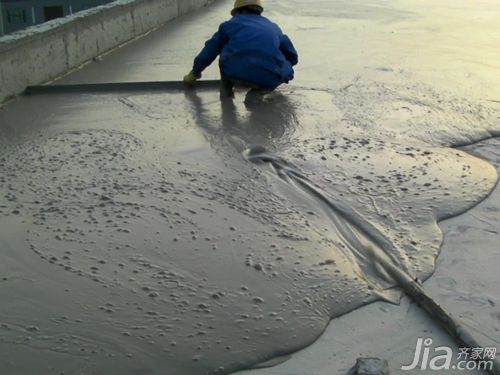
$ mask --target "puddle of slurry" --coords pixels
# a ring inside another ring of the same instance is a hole
[[[331,319],[377,299],[392,300],[391,281],[359,250],[359,242],[379,243],[394,262],[414,276],[424,280],[432,274],[442,238],[436,221],[463,212],[484,198],[496,183],[497,173],[489,163],[449,146],[486,138],[499,127],[498,111],[466,100],[443,96],[421,85],[399,87],[359,80],[343,90],[322,91],[290,87],[246,108],[239,91],[236,101],[220,103],[217,93],[101,95],[27,98],[11,104],[0,113],[1,129],[0,177],[2,230],[12,267],[32,283],[14,278],[1,293],[10,301],[2,318],[2,347],[16,347],[10,366],[21,366],[23,355],[41,350],[51,353],[55,367],[68,370],[73,359],[95,373],[159,373],[186,374],[229,373],[291,353],[315,341]],[[241,152],[256,145],[263,147],[280,163],[253,164]],[[277,177],[283,168],[310,183],[323,199],[293,181]],[[21,124],[13,124],[26,104],[33,110]],[[333,215],[331,207],[343,207]],[[124,368],[112,367],[113,361]]]

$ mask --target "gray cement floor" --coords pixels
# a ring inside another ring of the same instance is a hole
[[[330,99],[309,89],[336,90],[361,83],[367,98],[386,95],[396,87],[412,86],[416,82],[438,91],[497,108],[492,100],[500,100],[499,6],[492,2],[470,3],[466,1],[439,4],[429,1],[382,1],[353,3],[345,1],[309,1],[306,6],[300,1],[268,0],[265,14],[279,23],[295,42],[302,58],[293,85],[283,91],[295,100],[286,108],[293,108],[299,96],[311,102],[312,114],[299,110],[299,120],[312,121],[333,118],[338,114],[321,114],[321,109]],[[170,360],[145,332],[139,340],[125,342],[123,334],[133,329],[119,325],[133,316],[128,309],[155,310],[153,301],[137,307],[136,290],[107,287],[97,288],[92,278],[78,277],[33,254],[24,231],[31,228],[32,217],[2,217],[2,260],[0,267],[0,298],[8,303],[0,305],[0,351],[0,372],[10,375],[33,374],[176,374],[175,370],[161,368]],[[0,112],[2,135],[19,144],[39,137],[57,137],[60,131],[78,130],[83,127],[93,130],[106,129],[101,138],[125,149],[124,156],[138,141],[163,146],[178,159],[159,161],[166,167],[181,160],[180,154],[189,162],[203,161],[217,169],[227,140],[193,129],[191,117],[182,113],[184,99],[178,95],[171,98],[144,95],[120,103],[133,109],[132,114],[117,106],[115,97],[87,95],[79,99],[58,96],[21,98]],[[440,223],[445,236],[435,273],[425,284],[426,289],[452,313],[460,317],[485,345],[500,346],[499,294],[498,289],[500,194],[497,188],[488,199],[464,214]],[[404,297],[399,306],[379,302],[368,305],[332,321],[322,336],[312,345],[294,354],[287,362],[272,368],[242,372],[255,375],[344,374],[361,355],[386,358],[396,373],[404,373],[399,367],[412,361],[417,337],[431,337],[436,345],[455,345],[413,304]],[[168,25],[63,78],[59,83],[179,80],[190,68],[192,59],[220,22],[229,16],[230,1],[219,1],[214,5]],[[466,148],[500,167],[499,142],[494,139]],[[202,114],[217,122],[219,104],[208,98],[209,104]],[[218,79],[215,63],[203,76],[207,79]],[[111,326],[116,334],[103,338],[98,330],[108,331]],[[179,130],[168,121],[188,124]],[[12,324],[16,321],[32,321],[30,326]],[[148,161],[155,158],[152,152],[141,156]],[[120,129],[136,136],[116,135]],[[277,338],[274,346],[286,345]],[[206,151],[207,138],[210,143],[211,152]],[[170,131],[158,132],[162,126]],[[98,316],[93,307],[101,309]],[[109,316],[107,310],[117,310]]]

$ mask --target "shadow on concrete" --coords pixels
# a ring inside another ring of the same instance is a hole
[[[209,115],[210,107],[215,103],[206,104],[195,90],[186,90],[186,96],[193,106],[197,124],[212,138],[218,138],[218,144],[222,141],[229,141],[239,152],[253,145],[260,145],[272,150],[277,150],[289,143],[297,128],[296,104],[284,93],[277,91],[267,94],[258,100],[243,104],[238,101],[238,92],[235,99],[223,97],[220,101],[220,117],[216,119]],[[213,143],[214,139],[209,141]]]

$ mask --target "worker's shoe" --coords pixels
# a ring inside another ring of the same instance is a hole
[[[246,95],[244,102],[246,106],[252,106],[262,104],[264,101],[264,96],[272,91],[269,90],[252,88]]]
[[[230,80],[231,79],[222,78],[221,80],[220,95],[221,100],[227,99],[231,99],[235,97],[234,90],[234,81]]]
[[[220,94],[220,99],[222,100],[229,99],[233,99],[235,96],[234,92],[232,88],[227,88],[221,87]]]

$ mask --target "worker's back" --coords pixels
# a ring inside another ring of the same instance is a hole
[[[224,43],[220,57],[221,70],[223,75],[236,80],[245,81],[266,88],[273,89],[280,84],[293,79],[294,72],[291,65],[296,63],[297,55],[289,39],[282,32],[278,26],[266,18],[256,14],[241,14],[235,16],[230,20],[222,24],[219,30],[221,39]]]

